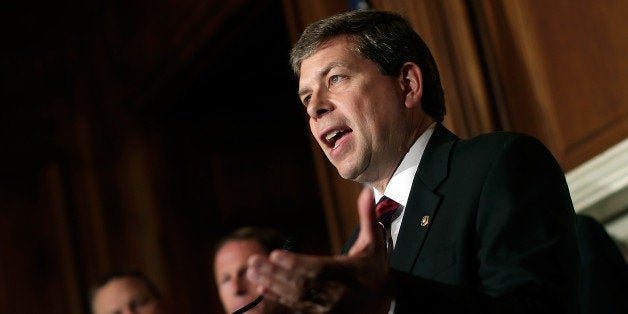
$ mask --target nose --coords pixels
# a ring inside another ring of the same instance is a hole
[[[235,291],[236,295],[244,295],[248,294],[249,288],[249,283],[245,277],[246,276],[239,276],[235,283],[236,284]]]
[[[334,106],[323,94],[323,92],[318,92],[316,93],[312,93],[310,100],[310,102],[307,106],[307,113],[309,117],[313,119],[317,119],[321,117],[327,113],[333,110]]]
[[[123,314],[135,314],[139,313],[136,309],[130,306],[121,310],[123,311],[119,313]]]

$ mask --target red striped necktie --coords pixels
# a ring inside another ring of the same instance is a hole
[[[375,208],[377,218],[378,218],[380,224],[383,228],[384,238],[384,242],[386,249],[386,253],[389,258],[392,254],[394,247],[394,243],[391,234],[390,230],[391,222],[392,218],[396,211],[399,206],[399,204],[393,200],[385,196],[380,199]]]
[[[376,215],[379,221],[384,227],[387,231],[390,227],[392,217],[396,211],[399,206],[399,204],[393,200],[385,196],[383,196],[377,204],[375,209]]]

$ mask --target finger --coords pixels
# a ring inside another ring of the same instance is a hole
[[[357,254],[365,252],[372,249],[376,249],[383,250],[383,236],[375,216],[373,191],[369,188],[365,188],[360,193],[357,204],[360,224],[360,232],[355,243],[351,248],[348,253],[349,256],[353,256]]]
[[[277,279],[286,290],[277,295],[279,302],[294,308],[307,309],[312,310],[316,308],[316,312],[332,306],[340,297],[345,289],[345,285],[341,284],[352,272],[348,271],[342,260],[332,257],[298,254],[280,250],[276,250],[270,253],[269,260],[280,269],[276,272]],[[272,287],[274,293],[278,292]],[[287,276],[284,278],[278,278],[282,276]],[[285,274],[280,275],[284,270]],[[351,277],[351,281],[355,280]]]
[[[308,255],[293,253],[281,250],[276,250],[270,253],[269,260],[281,269],[276,273],[277,279],[283,281],[285,286],[288,286],[296,290],[296,295],[302,295],[309,289],[316,287],[329,280],[338,280],[346,276],[347,271],[345,266],[343,265],[342,258],[329,257],[325,256]]]
[[[319,274],[322,265],[326,263],[332,263],[334,259],[320,256],[313,256],[294,253],[283,250],[275,250],[269,254],[269,260],[276,265],[283,269],[293,277],[302,276],[308,278],[313,278]],[[286,280],[290,280],[292,278],[286,278]]]
[[[269,279],[265,274],[268,272],[264,270],[264,268],[267,262],[267,258],[262,255],[252,255],[247,259],[247,263],[246,278],[251,282],[257,285],[257,289],[259,294],[263,294],[268,291]]]
[[[268,258],[268,257],[260,255],[255,255],[248,258],[247,278],[251,281],[259,285],[261,285],[271,290],[279,290],[289,288],[284,286],[294,286],[294,281],[293,279],[299,275],[297,272],[285,269]]]
[[[375,217],[375,213],[374,194],[372,188],[364,188],[361,192],[358,198],[358,210],[360,225],[361,230],[365,230],[367,235],[374,235],[376,230],[378,230],[377,225],[377,221]]]
[[[305,276],[300,268],[287,269],[278,264],[265,256],[256,255],[248,258],[248,267],[246,275],[251,282],[258,285],[257,292],[271,299],[286,305],[292,306],[298,302],[304,292],[303,285]],[[286,258],[287,261],[293,258]]]

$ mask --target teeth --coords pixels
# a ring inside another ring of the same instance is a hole
[[[340,130],[335,130],[335,131],[328,133],[325,138],[328,141],[332,141],[330,140],[341,132]]]

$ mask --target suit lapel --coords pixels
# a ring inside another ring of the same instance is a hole
[[[442,197],[434,192],[446,177],[448,173],[448,162],[452,147],[458,138],[438,123],[427,145],[422,157],[414,179],[395,247],[390,260],[391,267],[404,272],[410,272],[420,252],[427,234],[433,221]],[[426,225],[424,216],[429,220]]]

